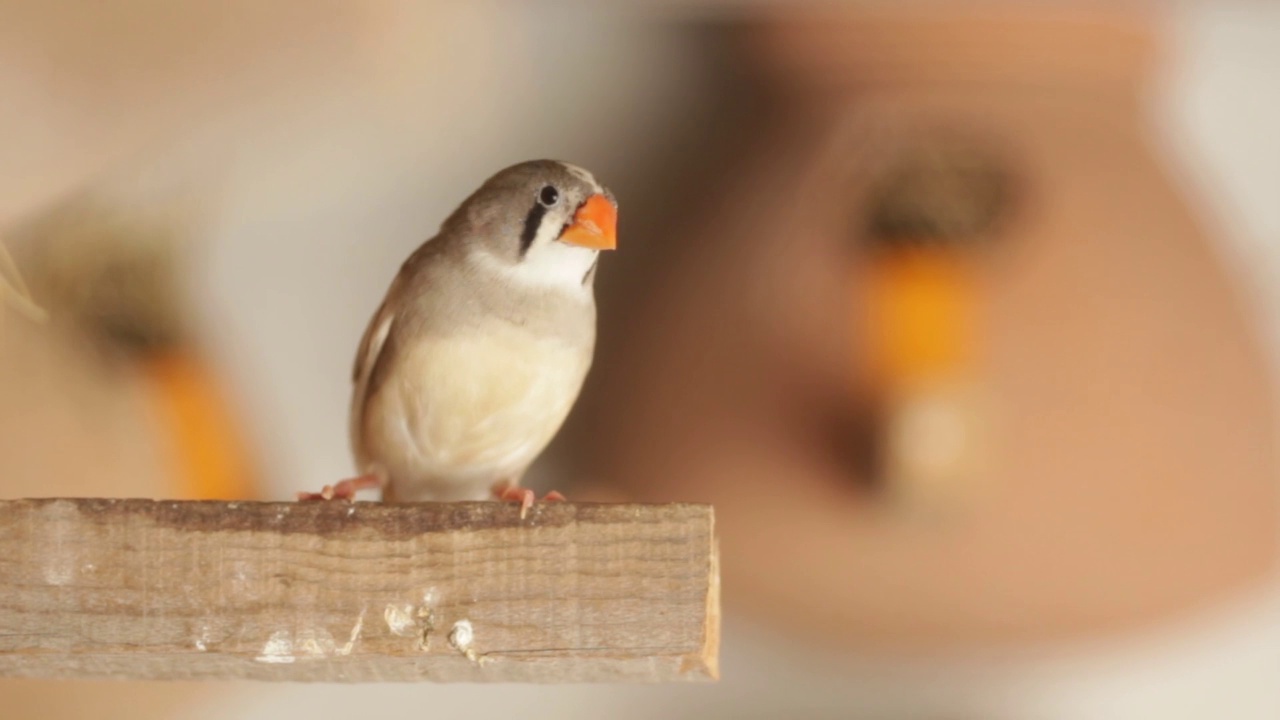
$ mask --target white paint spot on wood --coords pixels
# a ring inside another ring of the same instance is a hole
[[[335,641],[331,633],[322,628],[304,628],[299,630],[293,644],[295,653],[305,659],[325,658],[335,655],[337,649]]]
[[[463,619],[454,623],[448,637],[449,644],[473,662],[479,662],[478,656],[473,646],[474,642],[474,629],[469,619]]]
[[[331,633],[327,629],[317,627],[299,629],[294,637],[286,630],[277,631],[272,634],[255,660],[259,662],[284,664],[293,663],[299,660],[321,659],[352,654],[362,633],[366,607],[362,609],[350,632],[347,642],[339,646]],[[198,640],[197,648],[204,649]]]
[[[361,635],[363,628],[363,624],[367,607],[361,609],[361,611],[350,633],[348,642],[344,644],[341,648],[337,649],[337,654],[343,656],[349,655],[354,649]]]
[[[206,652],[209,644],[212,640],[212,629],[206,624],[201,624],[200,633],[195,642],[195,648],[201,652]]]
[[[424,596],[423,602],[420,606],[388,604],[384,610],[384,621],[392,634],[401,637],[418,638],[420,649],[425,650],[429,649],[430,636],[434,628],[434,612],[433,607],[435,600],[434,589],[430,589]]]
[[[417,621],[414,615],[414,609],[408,605],[399,606],[387,604],[384,611],[384,620],[392,634],[401,637],[418,637],[420,632]]]
[[[293,653],[293,645],[288,631],[282,630],[273,633],[264,645],[260,653],[255,659],[258,662],[274,664],[287,664],[295,662],[296,658]]]

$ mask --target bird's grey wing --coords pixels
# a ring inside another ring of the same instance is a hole
[[[428,249],[433,244],[429,241],[418,248],[402,265],[387,291],[383,301],[371,319],[363,335],[355,357],[352,378],[357,387],[364,385],[370,390],[375,389],[370,382],[378,373],[380,362],[388,348],[388,340],[398,317],[409,307],[411,285],[423,283],[422,273]]]
[[[358,459],[361,455],[360,435],[363,424],[363,414],[369,398],[377,389],[389,366],[389,358],[394,352],[393,330],[397,324],[405,322],[402,316],[408,308],[409,289],[421,263],[422,251],[421,247],[402,266],[390,286],[383,301],[371,319],[361,339],[354,361],[352,376],[354,386],[350,414],[350,437],[353,449]]]
[[[352,449],[359,463],[363,463],[363,455],[361,438],[364,412],[371,389],[370,382],[372,371],[378,364],[395,318],[393,297],[389,294],[376,311],[362,337],[355,360],[353,372],[353,382],[354,386],[349,415],[349,430]],[[361,467],[359,471],[363,472],[366,468]]]
[[[395,314],[392,308],[392,298],[390,293],[375,312],[362,336],[354,362],[352,381],[358,386],[367,381],[371,371],[376,364],[390,331]]]

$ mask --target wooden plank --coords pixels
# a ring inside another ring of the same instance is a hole
[[[720,574],[710,506],[538,503],[523,521],[514,505],[495,503],[284,503],[78,499],[0,500],[0,675],[50,678],[221,679],[348,682],[389,681],[588,682],[711,680],[718,676]]]

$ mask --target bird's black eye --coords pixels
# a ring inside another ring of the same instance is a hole
[[[549,207],[553,206],[560,200],[560,194],[556,187],[550,185],[546,185],[539,191],[538,200],[542,205]]]

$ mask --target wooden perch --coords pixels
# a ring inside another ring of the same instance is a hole
[[[45,499],[0,501],[0,676],[67,678],[214,679],[351,682],[388,681],[587,682],[708,680],[718,677],[719,574],[712,508],[700,505],[537,504],[522,521],[516,506],[496,503],[406,504],[355,503],[161,502],[144,500]]]

